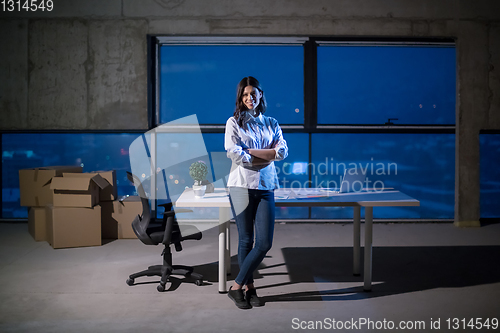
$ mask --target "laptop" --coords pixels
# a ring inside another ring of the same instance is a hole
[[[347,169],[345,170],[343,178],[339,191],[334,191],[334,193],[339,193],[358,192],[364,189],[365,183],[366,174],[360,169],[353,168],[351,169]]]

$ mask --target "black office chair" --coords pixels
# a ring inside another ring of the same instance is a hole
[[[161,276],[160,285],[156,288],[160,292],[165,291],[165,286],[171,275],[180,275],[195,279],[195,284],[199,286],[203,284],[203,276],[194,272],[192,267],[180,265],[172,265],[172,255],[170,245],[173,243],[177,252],[182,250],[181,242],[185,240],[201,240],[202,234],[196,227],[188,225],[181,225],[180,227],[175,218],[175,213],[172,209],[172,203],[163,204],[159,206],[165,207],[162,223],[157,225],[151,224],[151,212],[149,202],[140,180],[135,176],[129,172],[127,172],[128,179],[135,184],[143,206],[143,211],[141,216],[136,216],[132,223],[132,228],[139,239],[146,245],[153,245],[164,244],[164,249],[162,253],[163,259],[163,265],[157,265],[151,266],[146,270],[130,275],[126,282],[129,286],[133,285],[136,278],[143,276]],[[182,210],[186,212],[191,210]]]

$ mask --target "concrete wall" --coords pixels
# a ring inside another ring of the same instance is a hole
[[[457,225],[479,225],[479,129],[500,129],[500,0],[278,0],[105,0],[54,0],[54,10],[50,12],[0,12],[0,129],[147,129],[146,58],[146,34],[185,35],[282,35],[454,37],[457,41],[457,84],[456,207],[455,220]]]

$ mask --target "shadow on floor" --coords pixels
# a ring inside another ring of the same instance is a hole
[[[265,302],[356,300],[440,288],[456,288],[500,282],[500,267],[497,263],[500,256],[500,246],[444,246],[440,247],[373,247],[373,286],[371,292],[363,292],[363,275],[358,277],[352,275],[352,247],[283,248],[282,250],[290,282],[279,284],[280,286],[300,283],[345,282],[359,282],[359,287],[340,289],[292,293],[263,297]],[[266,277],[265,269],[261,269],[260,273]],[[261,288],[271,288],[277,285],[268,285]]]
[[[194,266],[194,271],[203,275],[204,277],[204,281],[217,284],[218,282],[218,262],[211,262],[211,263],[200,265]],[[238,259],[237,255],[231,256],[231,274],[227,276],[228,281],[233,280],[237,275],[239,271]],[[260,274],[260,270],[267,269],[276,266],[267,266],[263,263],[261,263],[258,268],[256,272],[254,272],[254,278],[255,280],[263,278],[265,274]],[[283,263],[277,266],[284,266],[285,264]],[[266,258],[270,258],[267,255]]]
[[[365,299],[439,288],[456,288],[500,282],[500,266],[498,262],[500,255],[500,246],[435,246],[431,247],[373,247],[373,283],[371,292],[365,292],[363,288],[363,270],[359,276],[353,276],[352,271],[353,266],[352,247],[294,247],[282,248],[284,262],[273,266],[260,265],[254,275],[259,290],[302,283],[356,283],[360,286],[342,289],[322,290],[320,285],[312,291],[290,293],[263,297],[264,302],[316,301],[332,301]],[[204,276],[205,285],[218,284],[218,262],[212,262],[206,264],[194,266],[194,271]],[[265,286],[265,276],[283,275],[286,282]],[[191,279],[179,279],[174,277],[167,291],[175,291],[181,283],[192,283]],[[228,276],[228,281],[233,280],[238,272],[237,256],[231,257],[232,275]],[[152,281],[137,281],[135,285],[159,283],[159,278]],[[282,272],[266,272],[268,269],[283,266]],[[361,271],[363,268],[363,257],[361,263]]]

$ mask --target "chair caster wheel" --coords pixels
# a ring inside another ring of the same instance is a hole
[[[197,286],[202,286],[203,284],[203,280],[196,280],[195,283]]]
[[[164,292],[165,290],[165,286],[164,286],[160,284],[160,285],[157,286],[157,291],[160,292]]]
[[[132,286],[134,283],[134,279],[129,279],[131,278],[127,279],[126,283],[128,284],[126,285]]]

